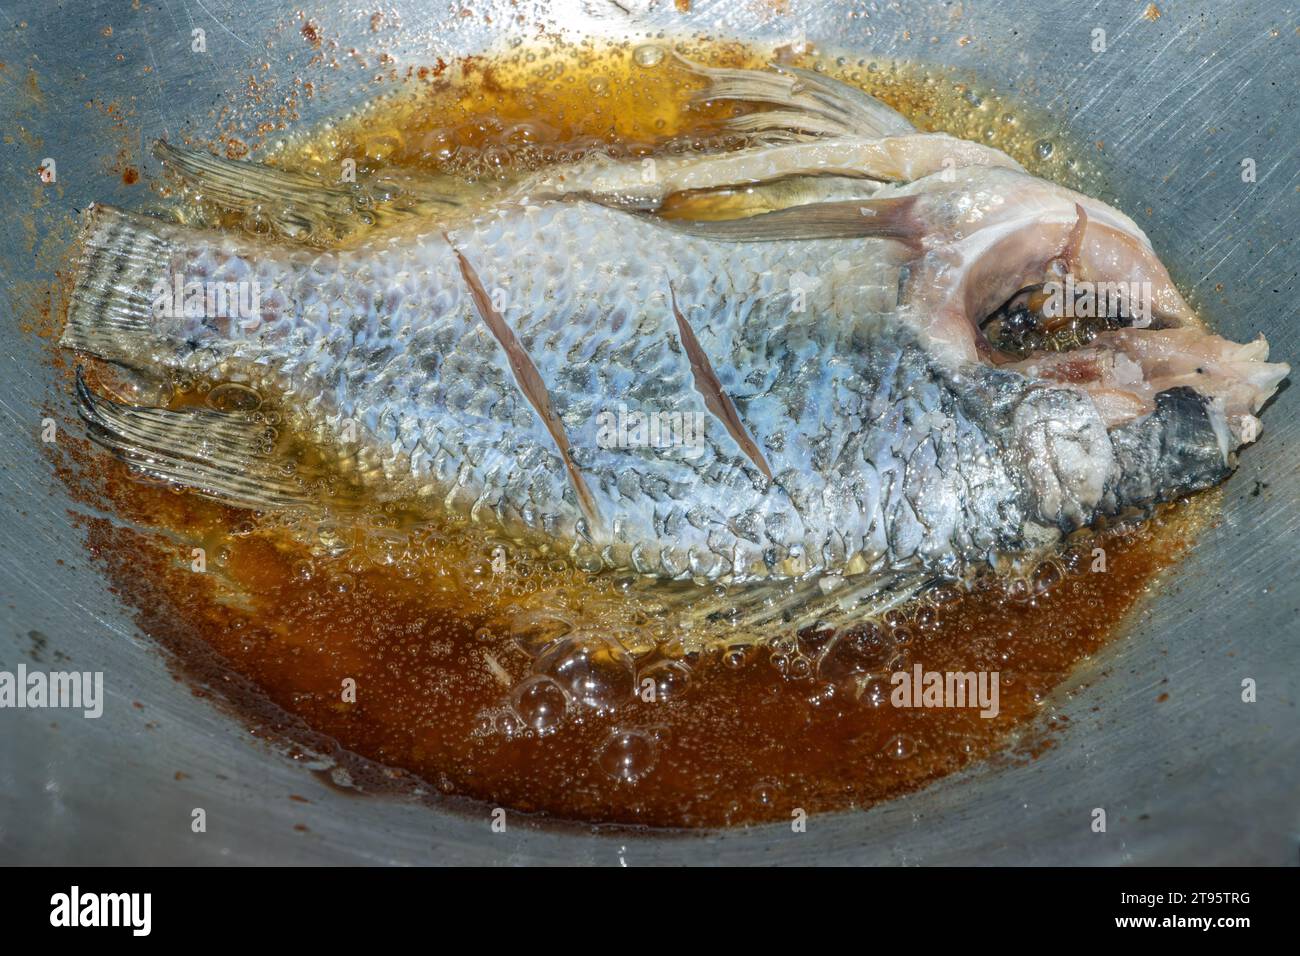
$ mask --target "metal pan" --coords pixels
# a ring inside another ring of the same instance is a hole
[[[139,6],[95,0],[64,4],[32,1],[0,8],[0,98],[5,136],[0,144],[0,263],[5,330],[0,378],[0,669],[65,659],[68,667],[105,672],[107,703],[99,720],[27,710],[0,710],[0,859],[10,862],[131,863],[387,862],[1014,863],[1295,863],[1300,829],[1300,584],[1297,390],[1285,387],[1265,419],[1267,434],[1227,485],[1223,517],[1087,673],[1087,686],[1055,701],[1071,723],[1054,748],[1025,765],[981,767],[870,811],[815,818],[805,835],[780,825],[672,839],[545,825],[492,833],[483,817],[387,799],[358,799],[333,790],[176,681],[85,557],[71,502],[40,449],[42,417],[69,401],[40,358],[46,343],[20,330],[39,304],[71,212],[95,198],[130,206],[142,193],[104,175],[120,148],[143,158],[149,140],[211,128],[211,111],[264,60],[272,77],[313,79],[319,95],[301,103],[301,123],[322,119],[374,95],[363,72],[314,63],[290,0],[147,0]],[[538,21],[572,34],[713,34],[940,63],[1053,115],[1068,140],[1099,144],[1112,201],[1136,215],[1175,274],[1225,334],[1242,341],[1266,333],[1279,360],[1297,362],[1297,224],[1300,219],[1300,30],[1274,3],[1158,2],[1159,16],[1139,4],[1050,0],[950,3],[695,0],[690,4],[562,0],[529,4],[526,25],[512,22],[520,7],[486,0],[465,18],[418,0],[389,0],[400,21],[389,46],[400,62],[429,63],[535,35]],[[312,15],[345,53],[373,37],[370,7],[343,2]],[[39,185],[36,171],[45,157],[57,159],[58,184]],[[1107,833],[1089,828],[1095,806],[1108,810]],[[190,832],[191,811],[206,810],[207,833]],[[1246,678],[1257,681],[1257,703],[1241,700]],[[1094,51],[1095,30],[1106,30],[1106,51]],[[195,29],[203,31],[206,53],[194,52]],[[1246,159],[1256,168],[1255,182],[1242,181]],[[125,118],[100,107],[121,103]]]

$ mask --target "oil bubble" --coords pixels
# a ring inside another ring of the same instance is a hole
[[[522,729],[520,721],[516,715],[510,712],[504,712],[496,715],[493,725],[495,732],[507,737],[511,737],[519,734]]]
[[[409,559],[409,536],[401,532],[391,529],[377,528],[371,530],[365,537],[364,550],[367,557],[377,566],[390,566]]]
[[[945,584],[936,587],[926,592],[926,597],[935,607],[942,607],[954,604],[960,599],[960,593],[954,585]]]
[[[869,624],[846,633],[836,640],[818,662],[818,676],[830,681],[842,681],[883,668],[892,656],[894,647],[877,625]]]
[[[1056,564],[1050,561],[1043,561],[1035,570],[1033,576],[1033,589],[1036,595],[1043,596],[1047,594],[1062,580],[1063,574]]]
[[[553,644],[571,633],[574,627],[574,622],[571,616],[561,610],[525,610],[515,612],[509,620],[513,639],[517,646],[531,657],[537,657]]]
[[[1088,563],[1082,550],[1077,548],[1071,548],[1060,555],[1058,559],[1058,567],[1066,574],[1072,576],[1077,575],[1086,569]]]
[[[781,786],[779,782],[771,779],[764,779],[755,784],[751,792],[755,803],[762,807],[770,807],[774,805],[780,794]]]
[[[657,744],[664,744],[671,740],[673,735],[672,728],[666,725],[658,725],[645,728],[645,733],[649,735]]]
[[[1030,583],[1025,579],[1021,577],[1016,577],[1005,583],[1005,594],[1007,599],[1013,602],[1020,603],[1027,602],[1032,596]]]
[[[925,631],[932,630],[938,627],[939,623],[939,615],[937,609],[932,606],[926,605],[921,605],[916,611],[914,618],[914,622],[917,628]]]
[[[748,656],[746,647],[742,645],[735,645],[726,649],[723,653],[721,658],[724,665],[733,669],[738,669],[744,666],[747,661]]]
[[[486,591],[493,585],[495,574],[490,560],[479,558],[457,568],[459,579],[465,588],[471,592],[480,593]]]
[[[814,656],[827,646],[835,636],[836,632],[833,628],[822,625],[814,625],[800,631],[797,636],[797,647],[805,654]]]
[[[514,689],[511,702],[513,711],[523,725],[543,734],[554,731],[566,713],[568,700],[564,690],[550,677],[539,675],[525,680]]]
[[[449,539],[438,531],[426,529],[422,534],[419,544],[419,548],[426,557],[434,559],[439,559],[447,552],[450,546]]]
[[[684,695],[691,681],[692,673],[688,665],[680,661],[664,660],[651,665],[641,671],[637,681],[638,691],[643,700],[662,702],[678,699]]]
[[[651,44],[637,46],[633,53],[634,62],[639,66],[645,68],[653,68],[664,60],[664,48]]]
[[[593,551],[580,551],[574,558],[575,565],[582,571],[588,573],[595,573],[600,571],[604,566],[603,560],[599,554]]]
[[[907,734],[899,734],[892,737],[886,744],[883,751],[886,755],[894,759],[903,760],[912,757],[916,751],[916,741]]]
[[[1046,160],[1052,156],[1054,149],[1054,144],[1048,140],[1040,140],[1035,143],[1034,150],[1039,159]]]
[[[863,686],[859,698],[859,703],[872,708],[878,708],[883,706],[889,698],[889,690],[885,682],[879,679],[871,679]]]
[[[113,374],[105,379],[101,384],[109,395],[129,405],[160,406],[165,405],[173,397],[173,384],[165,379],[152,377],[147,374],[124,367],[114,369]]]
[[[261,407],[262,397],[254,390],[238,383],[222,383],[212,388],[205,398],[206,403],[213,409],[224,412],[255,412]]]
[[[658,748],[652,736],[637,730],[616,730],[609,736],[598,757],[598,765],[610,777],[621,782],[634,783],[652,771],[657,761]]]
[[[836,701],[841,695],[837,684],[829,682],[819,682],[814,684],[813,689],[807,695],[805,699],[810,708],[830,713]]]
[[[610,709],[630,699],[635,690],[635,672],[633,660],[621,644],[595,633],[578,632],[557,642],[536,660],[534,671],[549,676],[579,704],[599,710]]]

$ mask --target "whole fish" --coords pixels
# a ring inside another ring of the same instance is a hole
[[[1202,329],[1136,223],[1113,207],[1030,175],[997,149],[915,129],[903,117],[856,89],[805,71],[714,70],[691,66],[706,79],[700,97],[767,104],[732,121],[752,142],[735,153],[629,161],[597,158],[543,172],[470,202],[414,188],[382,192],[164,146],[159,154],[206,197],[270,216],[277,238],[194,229],[97,205],[87,213],[64,345],[137,368],[181,370],[274,392],[295,432],[319,436],[338,450],[338,465],[379,498],[410,498],[560,544],[580,565],[698,583],[954,576],[973,563],[1040,550],[1105,516],[1138,511],[1222,481],[1259,430],[1256,414],[1290,369],[1267,360],[1267,343],[1234,344]],[[251,508],[293,508],[313,501],[311,474],[289,474],[269,451],[265,425],[246,413],[125,406],[78,388],[93,435],[148,473]],[[1077,289],[1119,289],[1121,314],[1102,314]],[[669,197],[685,198],[695,218],[659,215]],[[1055,312],[1045,306],[1053,283],[1071,290]]]

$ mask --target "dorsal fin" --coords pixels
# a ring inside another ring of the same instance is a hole
[[[732,128],[772,139],[796,139],[820,136],[847,136],[872,139],[915,132],[915,128],[906,118],[876,98],[850,85],[805,69],[773,64],[771,70],[761,70],[707,67],[678,56],[677,60],[688,69],[708,80],[708,85],[694,96],[696,100],[732,100],[771,104],[779,109],[744,114],[727,122]]]

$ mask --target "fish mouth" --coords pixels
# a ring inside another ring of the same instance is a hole
[[[1269,346],[1262,337],[1242,345],[1189,325],[1161,329],[1121,328],[1100,332],[1089,346],[1065,352],[1037,354],[1007,366],[1031,377],[1081,388],[1088,394],[1105,424],[1113,429],[1155,410],[1158,396],[1176,389],[1186,389],[1202,397],[1228,430],[1231,450],[1256,440],[1260,430],[1258,414],[1290,372],[1289,364],[1268,362]]]

